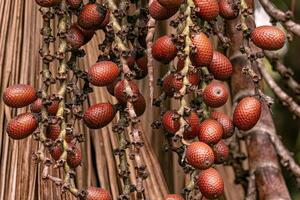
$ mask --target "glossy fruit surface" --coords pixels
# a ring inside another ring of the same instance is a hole
[[[187,147],[186,152],[186,157],[189,164],[194,167],[198,169],[206,169],[210,167],[214,162],[214,155],[213,151],[210,146],[209,146],[203,142],[199,142],[197,141],[198,142],[193,142]]]
[[[165,78],[163,82],[163,89],[165,92],[167,96],[171,97],[173,96],[175,92],[177,92],[182,88],[183,84],[182,85],[182,80],[176,78],[175,75],[176,74],[170,74],[166,77]]]
[[[228,93],[227,89],[224,84],[217,82],[212,82],[206,86],[203,92],[203,101],[204,101],[206,105],[214,108],[222,106],[225,104],[228,98]]]
[[[108,9],[105,15],[105,17],[103,21],[99,27],[99,28],[104,29],[105,28],[108,23],[109,25],[110,19],[110,12]]]
[[[277,50],[283,47],[285,43],[286,37],[285,33],[283,31],[276,27],[272,26],[262,26],[255,28],[251,33],[250,37],[254,44],[260,48],[264,49],[265,50]]]
[[[126,104],[129,99],[129,98],[125,92],[126,87],[125,82],[124,80],[120,80],[116,85],[114,89],[114,94],[118,101],[122,104]],[[134,96],[138,97],[140,94],[139,89],[136,83],[132,81],[129,81],[128,83],[131,89]]]
[[[115,80],[114,82],[110,84],[106,87],[108,92],[110,93],[108,94],[112,94],[110,95],[114,96],[114,89],[116,85],[119,81],[120,80]]]
[[[203,32],[197,34],[192,37],[192,42],[194,46],[195,44],[196,49],[196,53],[192,54],[191,54],[190,58],[192,62],[192,64],[196,66],[197,67],[209,66],[212,60],[213,56],[213,48],[212,44],[209,39]]]
[[[238,103],[235,109],[233,116],[233,122],[236,127],[241,130],[245,131],[249,130],[255,126],[259,119],[261,114],[261,103],[257,98],[253,97],[245,97]]]
[[[139,96],[135,102],[134,100],[133,104],[132,102],[134,110],[137,116],[141,116],[145,111],[146,107],[146,103],[145,98],[141,95],[139,95]]]
[[[71,28],[74,27],[78,28],[82,33],[84,36],[84,44],[88,43],[93,37],[95,33],[96,32],[92,29],[85,29],[81,27],[76,23],[72,25]]]
[[[87,29],[98,29],[101,25],[105,18],[106,13],[106,9],[104,7],[97,3],[92,3],[94,4],[86,4],[81,11],[78,18],[78,23],[82,28]]]
[[[117,78],[120,72],[118,65],[111,61],[100,61],[93,65],[88,69],[88,75],[90,79],[90,83],[96,86],[106,86],[113,83]]]
[[[223,129],[221,124],[215,120],[211,119],[207,119],[200,123],[199,130],[199,132],[198,136],[199,140],[208,144],[214,144],[218,143],[221,139],[223,134]]]
[[[38,126],[38,122],[36,117],[33,114],[29,113],[25,113],[17,115],[15,118],[14,118],[9,121],[6,128],[6,131],[9,137],[10,137],[17,140],[26,138],[27,137],[35,131]]]
[[[218,143],[213,146],[213,150],[215,158],[215,164],[221,164],[228,159],[229,153],[229,149],[225,142],[223,141],[225,140],[220,140]]]
[[[180,6],[183,2],[183,0],[158,0],[159,3],[164,7],[168,9],[171,8],[179,8]]]
[[[42,100],[43,99],[39,98],[37,99],[31,104],[30,108],[31,112],[36,113],[40,113],[42,108]],[[57,101],[52,101],[52,103],[48,105],[46,105],[47,109],[48,115],[56,115],[57,112],[59,107],[59,102]]]
[[[96,187],[88,187],[87,190],[87,195],[86,200],[112,200],[111,195],[104,189]]]
[[[166,111],[162,117],[162,125],[165,131],[167,131],[169,133],[173,134],[177,132],[179,130],[180,126],[179,120],[175,119],[174,118],[175,112],[173,111],[167,111],[167,113]]]
[[[221,53],[214,51],[213,54],[213,58],[210,65],[208,66],[208,70],[212,73],[215,79],[221,80],[225,80],[229,78],[232,74],[233,68],[231,63],[228,58]]]
[[[215,199],[224,193],[224,184],[223,180],[218,171],[213,168],[209,168],[200,172],[198,177],[197,184],[201,193],[203,194],[203,196],[209,199]]]
[[[37,4],[43,7],[51,7],[56,6],[60,4],[62,0],[35,0]]]
[[[68,43],[72,48],[73,49],[78,49],[85,44],[85,39],[83,34],[80,29],[75,26],[71,26],[71,27],[68,31],[66,35],[66,38]]]
[[[188,116],[186,120],[189,125],[191,129],[192,130],[188,130],[184,131],[183,135],[184,139],[191,140],[189,139],[194,139],[198,134],[198,129],[200,124],[199,119],[199,118],[196,112],[192,111],[189,116]]]
[[[49,152],[51,156],[55,161],[59,160],[64,150],[63,151],[63,147],[61,143],[57,143],[56,145],[55,143],[53,147],[52,145],[49,149]]]
[[[226,139],[232,136],[234,132],[234,128],[232,120],[229,117],[229,116],[222,112],[214,111],[213,113],[212,111],[210,116],[213,120],[214,119],[220,123],[222,125],[223,129],[223,133],[222,138]]]
[[[81,5],[83,2],[83,0],[66,0],[67,4],[68,5],[70,9],[74,10],[79,9]]]
[[[157,59],[156,60],[166,64],[173,60],[176,56],[178,51],[170,36],[166,35],[161,37],[160,37],[156,40],[152,46],[152,52],[153,58]]]
[[[157,0],[153,0],[149,8],[149,12],[152,18],[154,18],[156,20],[165,20],[169,18],[175,14],[178,10],[178,8],[168,8],[161,5]]]
[[[16,108],[20,108],[26,106],[27,106],[36,100],[37,98],[35,89],[30,85],[21,84],[18,84],[10,86],[4,90],[3,96],[3,100],[6,105],[10,107]]]
[[[134,70],[136,71],[136,77],[134,78],[138,79],[138,80],[143,78],[147,76],[148,72],[148,68],[147,63],[148,65],[148,59],[146,53],[145,55],[138,58],[136,58],[136,62],[138,70]]]
[[[220,16],[221,16],[226,19],[233,19],[237,17],[238,15],[238,10],[234,8],[233,1],[234,0],[219,0],[219,12]]]
[[[204,20],[208,20],[207,21],[213,20],[218,16],[219,12],[219,8],[217,0],[194,0],[195,6],[200,10],[196,13]]]
[[[175,194],[169,194],[165,196],[164,199],[165,200],[184,200],[184,199],[181,195]]]
[[[67,152],[67,163],[71,168],[75,168],[79,166],[80,165],[82,160],[81,149],[79,147],[75,147],[74,151],[72,152]]]
[[[60,131],[61,129],[59,124],[50,124],[46,129],[46,137],[54,141],[59,137],[60,133]]]
[[[112,104],[108,103],[97,103],[99,104],[95,104],[88,108],[83,117],[84,122],[89,128],[94,129],[98,129],[103,127],[110,123],[113,119],[115,115],[115,110]]]

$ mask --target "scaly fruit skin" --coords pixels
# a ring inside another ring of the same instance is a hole
[[[120,71],[118,67],[118,65],[111,61],[100,61],[93,65],[88,69],[88,75],[90,79],[90,83],[96,86],[107,86],[115,81],[119,75]]]
[[[83,117],[84,122],[89,128],[94,129],[98,129],[103,127],[110,123],[113,119],[115,115],[115,111],[116,112],[112,104],[108,103],[97,103],[99,104],[95,104],[88,108]]]
[[[224,183],[222,178],[218,172],[218,171],[213,168],[209,168],[209,169],[204,170],[199,173],[197,181],[197,186],[198,184],[199,189],[203,196],[209,199],[215,199],[224,193]]]
[[[116,96],[114,94],[114,89],[116,85],[119,81],[120,80],[115,80],[113,83],[109,84],[106,88],[110,95],[111,94],[112,96]]]
[[[56,6],[60,4],[62,0],[36,0],[36,3],[41,6],[44,7],[51,7]]]
[[[175,115],[174,111],[167,111],[167,113],[166,111],[162,117],[162,125],[165,131],[167,131],[169,133],[174,134],[179,130],[180,126],[180,124],[178,120],[174,119],[173,118],[174,114]]]
[[[42,108],[42,99],[40,98],[36,99],[30,106],[30,108],[31,112],[36,113],[40,113]],[[48,115],[56,115],[57,111],[58,111],[59,103],[58,101],[52,101],[52,103],[51,104],[46,106],[47,108]]]
[[[228,159],[229,153],[229,149],[225,142],[222,140],[220,140],[217,144],[213,146],[213,150],[215,158],[215,164],[221,164]]]
[[[106,26],[110,21],[110,11],[108,10],[107,9],[104,20],[103,21],[99,27],[100,29],[104,29]]]
[[[176,78],[174,74],[170,74],[166,77],[165,78],[163,82],[163,89],[165,92],[167,96],[171,97],[173,96],[175,92],[177,92],[181,89],[183,85],[182,80]]]
[[[213,58],[210,65],[208,66],[208,70],[212,73],[215,79],[221,80],[225,80],[229,78],[232,74],[233,68],[231,63],[228,58],[221,53],[214,51],[213,54]]]
[[[51,156],[55,161],[59,160],[64,150],[63,151],[63,147],[61,143],[57,143],[55,144],[49,148],[49,152]]]
[[[219,0],[219,9],[220,13],[219,11],[220,16],[224,18],[225,19],[235,19],[238,15],[238,10],[233,8],[233,3],[232,5],[233,1],[231,0]]]
[[[82,33],[84,37],[84,44],[88,43],[93,37],[95,33],[95,30],[91,29],[85,29],[81,27],[76,23],[74,23],[71,27],[71,28],[74,27],[78,28]]]
[[[53,140],[51,141],[55,141],[59,136],[60,132],[61,129],[59,124],[50,124],[46,129],[46,134],[45,134],[47,138]]]
[[[199,129],[199,133],[198,135],[199,141],[201,141],[211,145],[211,144],[215,144],[219,142],[221,140],[223,133],[223,129],[221,124],[215,120],[211,119],[207,119],[200,123]]]
[[[87,195],[86,200],[112,200],[111,196],[105,189],[94,187],[88,187],[87,190]]]
[[[176,56],[178,51],[175,44],[173,42],[171,37],[167,35],[166,35],[157,39],[152,46],[152,52],[153,58],[154,58],[158,61],[166,64],[173,60]]]
[[[203,92],[203,100],[207,106],[209,106],[215,108],[222,106],[225,104],[228,98],[228,93],[227,89],[224,84],[217,82],[212,82],[206,86]]]
[[[6,105],[10,107],[16,108],[20,108],[26,106],[27,106],[36,100],[37,98],[35,89],[30,85],[20,84],[15,84],[17,85],[8,86],[10,87],[6,88],[3,94],[3,100]]]
[[[255,126],[259,119],[261,114],[261,103],[257,98],[253,97],[245,97],[238,103],[235,109],[233,116],[233,124],[239,129],[245,131],[249,130]]]
[[[178,9],[183,2],[183,0],[156,0],[164,7],[168,9],[175,8],[177,8]]]
[[[251,32],[251,33],[250,37],[253,43],[260,48],[266,50],[276,50],[280,49],[284,46],[286,38],[285,34],[283,31],[276,27],[270,26],[261,26],[256,28]]]
[[[85,38],[83,34],[80,29],[75,26],[71,26],[71,27],[68,31],[66,35],[67,42],[69,43],[73,50],[74,49],[78,49],[85,44]]]
[[[200,11],[196,13],[204,20],[208,20],[207,21],[213,20],[218,16],[219,12],[219,6],[217,0],[194,0],[195,5],[199,10]]]
[[[70,9],[75,10],[79,9],[82,4],[83,4],[83,0],[66,0],[67,4],[68,5]]]
[[[70,166],[68,167],[74,168],[78,167],[81,163],[82,160],[81,149],[77,147],[76,146],[74,152],[67,152],[67,164]],[[75,148],[72,146],[71,144],[71,148]]]
[[[147,68],[148,59],[146,54],[138,58],[136,58],[136,63],[139,70],[137,72],[136,70],[136,75],[135,79],[139,80],[142,79],[147,76],[148,72],[148,66]]]
[[[33,114],[29,113],[25,113],[17,115],[15,118],[14,118],[9,121],[6,128],[6,131],[9,137],[10,137],[17,140],[23,139],[27,137],[35,131],[38,126],[38,122],[36,118]]]
[[[139,95],[139,96],[135,102],[134,100],[133,104],[132,102],[134,110],[137,116],[141,116],[145,111],[146,107],[146,103],[145,98],[141,95]]]
[[[212,60],[213,56],[213,47],[209,39],[203,32],[197,34],[192,37],[192,42],[194,46],[195,44],[196,49],[196,53],[190,55],[190,58],[192,62],[192,64],[196,66],[197,67],[209,66]]]
[[[218,122],[222,125],[223,129],[223,133],[222,138],[224,139],[228,138],[232,136],[234,132],[234,128],[232,120],[229,117],[229,116],[224,113],[215,111],[213,113],[212,111],[210,117]]]
[[[124,80],[120,80],[116,85],[114,89],[114,94],[118,101],[122,104],[126,104],[129,99],[128,100],[127,94],[123,91],[125,91],[125,82]],[[132,81],[128,81],[129,85],[130,86],[134,96],[139,97],[140,94],[139,89],[136,83]]]
[[[214,162],[214,155],[213,151],[210,146],[209,146],[203,142],[197,142],[194,142],[189,145],[186,150],[186,157],[189,164],[194,167],[201,170],[209,168]]]
[[[168,8],[161,5],[157,0],[153,0],[149,8],[149,12],[152,18],[154,18],[156,20],[165,20],[169,18],[175,14],[178,10],[178,7],[174,8]]]
[[[181,196],[177,194],[169,194],[163,198],[165,199],[163,200],[183,200],[185,199]]]
[[[106,14],[107,11],[106,11],[105,7],[97,3],[93,3],[95,4],[86,4],[81,11],[78,18],[78,23],[82,28],[87,29],[94,29],[94,30],[99,28],[99,26],[101,26],[105,18]]]
[[[184,139],[189,140],[194,139],[198,134],[198,129],[200,124],[199,119],[199,118],[196,112],[192,111],[189,116],[188,116],[186,120],[189,125],[191,128],[190,132],[189,130],[184,131],[183,135]]]

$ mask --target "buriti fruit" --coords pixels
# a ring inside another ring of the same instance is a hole
[[[199,140],[208,144],[214,144],[218,143],[221,139],[223,134],[223,129],[221,124],[215,120],[213,119],[207,119],[200,123],[199,129],[199,133],[198,136]]]
[[[87,195],[86,200],[112,200],[111,196],[105,189],[94,187],[88,187],[87,190]]]
[[[159,3],[166,8],[170,9],[171,8],[179,8],[179,7],[183,2],[183,0],[158,0]]]
[[[238,103],[235,109],[233,116],[233,122],[236,127],[241,130],[245,131],[249,130],[255,126],[259,119],[261,114],[261,103],[257,98],[253,97],[245,97]]]
[[[234,127],[232,121],[229,117],[229,116],[224,113],[216,111],[212,112],[211,112],[210,116],[213,120],[214,119],[222,125],[223,129],[223,133],[222,138],[226,139],[232,136],[234,132]]]
[[[114,89],[114,94],[118,101],[122,104],[126,104],[129,99],[129,98],[125,92],[126,87],[125,82],[125,80],[120,80],[116,85]],[[133,98],[138,98],[140,94],[139,89],[137,85],[134,81],[128,81],[128,85],[131,89],[133,94]]]
[[[198,184],[199,189],[203,196],[209,199],[215,199],[224,193],[224,183],[222,178],[218,172],[218,171],[213,168],[209,168],[209,169],[204,170],[199,173],[197,181],[197,186]]]
[[[55,161],[59,160],[61,155],[62,155],[63,151],[64,151],[62,143],[55,143],[54,145],[49,148],[49,152],[51,156]]]
[[[74,168],[78,167],[81,163],[82,159],[81,153],[81,149],[78,147],[76,147],[72,145],[71,144],[70,148],[74,148],[73,149],[67,152],[67,165],[68,163],[69,167]]]
[[[17,115],[15,118],[14,118],[9,121],[6,128],[6,131],[9,137],[19,140],[19,139],[23,139],[27,137],[35,131],[38,126],[38,122],[37,119],[33,114],[29,113],[25,113]]]
[[[62,0],[36,0],[36,3],[41,6],[44,7],[51,7],[56,6],[60,4]]]
[[[85,29],[81,27],[76,23],[74,23],[71,27],[71,28],[74,27],[78,28],[82,33],[84,36],[84,44],[88,43],[93,37],[95,33],[96,32],[92,29]]]
[[[218,143],[213,146],[213,150],[215,159],[215,164],[221,164],[228,159],[229,153],[229,149],[225,142],[222,140],[221,139]]]
[[[157,59],[156,60],[166,64],[173,60],[176,56],[178,51],[175,44],[173,42],[171,36],[166,35],[161,37],[160,37],[156,40],[152,46],[152,52],[153,58]]]
[[[214,51],[213,54],[213,58],[210,65],[208,65],[208,69],[213,75],[215,79],[221,80],[225,80],[229,78],[232,74],[232,72],[233,68],[231,63],[228,58],[221,53]]]
[[[192,40],[193,46],[194,44],[196,48],[196,52],[191,54],[190,57],[191,60],[194,66],[195,65],[197,67],[209,66],[212,60],[213,56],[213,47],[209,39],[205,34],[201,32],[202,33],[197,33],[196,35],[192,35]]]
[[[189,164],[194,167],[198,169],[206,169],[210,167],[214,162],[214,155],[213,151],[210,146],[209,146],[203,142],[197,142],[199,141],[195,142],[194,142],[189,145],[186,150],[186,158]]]
[[[228,93],[227,89],[224,84],[217,82],[212,82],[206,86],[203,92],[203,101],[204,101],[206,105],[214,108],[222,106],[225,104],[228,98]]]
[[[86,4],[81,11],[78,18],[78,25],[85,29],[98,29],[102,24],[105,18],[106,14],[107,11],[105,7],[97,3],[92,3],[94,4]]]
[[[111,122],[115,116],[116,111],[111,103],[97,103],[99,104],[95,104],[88,108],[83,117],[84,122],[89,128],[93,129],[97,129],[101,128],[105,126]]]
[[[78,49],[85,44],[85,38],[81,30],[76,26],[71,26],[71,27],[68,31],[66,35],[66,38],[68,43],[71,47],[73,49]]]
[[[37,98],[35,89],[30,85],[20,84],[15,84],[17,85],[8,86],[10,87],[6,88],[3,94],[3,100],[6,105],[15,108],[20,108],[26,106],[27,106],[35,101]]]
[[[90,79],[90,83],[96,86],[106,86],[114,82],[117,78],[120,72],[118,65],[111,61],[100,61],[93,65],[88,69],[88,75]]]
[[[237,17],[238,15],[238,8],[234,8],[235,5],[234,4],[233,0],[219,0],[219,9],[220,13],[219,13],[221,17],[223,17],[225,19],[233,19]]]
[[[132,102],[134,110],[137,116],[141,116],[145,111],[146,107],[146,103],[145,98],[141,95],[140,94],[136,101]]]
[[[261,26],[256,28],[252,31],[250,36],[253,43],[257,46],[265,50],[277,50],[283,47],[285,43],[286,37],[284,32],[278,28],[273,26],[269,26],[265,25],[267,26]]]
[[[180,126],[179,120],[175,119],[174,118],[175,112],[173,111],[166,111],[162,117],[162,125],[165,131],[167,131],[169,133],[174,134],[179,130]]]
[[[194,139],[198,134],[198,129],[200,124],[199,119],[199,118],[196,112],[192,111],[191,113],[190,111],[190,114],[186,119],[187,122],[190,127],[190,130],[185,130],[183,134],[184,139],[189,140]]]
[[[204,20],[211,21],[209,20],[213,20],[218,16],[219,12],[219,8],[217,0],[194,0],[195,5],[198,10],[197,14]]]
[[[51,124],[47,126],[46,130],[46,134],[45,134],[47,138],[53,140],[51,141],[55,141],[59,136],[60,132],[61,129],[59,124]]]
[[[74,10],[79,9],[82,4],[83,6],[83,0],[66,0],[67,4],[68,5],[70,9]]]
[[[48,115],[56,115],[57,112],[59,107],[59,102],[57,101],[53,101],[48,105],[46,105],[46,109],[48,113]],[[42,108],[42,99],[40,98],[36,99],[30,106],[30,108],[31,112],[36,113],[40,113]]]
[[[153,0],[149,8],[149,13],[153,19],[154,18],[156,20],[165,20],[169,18],[175,14],[178,10],[178,7],[172,8],[168,8],[161,5],[157,0]]]
[[[169,194],[165,196],[164,199],[165,200],[183,200],[185,199],[181,196],[177,194]]]

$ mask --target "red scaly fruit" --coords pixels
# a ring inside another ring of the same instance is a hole
[[[188,130],[184,131],[183,136],[184,139],[189,140],[194,139],[198,134],[198,129],[200,124],[199,119],[199,118],[196,112],[192,111],[189,116],[188,116],[186,120],[189,125],[191,128],[191,130]]]
[[[116,111],[115,110],[115,109],[111,103],[97,103],[99,104],[95,104],[88,108],[83,117],[84,122],[86,125],[87,126],[92,129],[97,129],[101,128],[105,126],[111,122],[115,116]]]
[[[110,21],[110,11],[108,10],[107,9],[104,20],[103,21],[99,27],[100,29],[104,29],[106,26]]]
[[[209,169],[204,170],[199,173],[197,181],[197,184],[200,191],[205,198],[211,199],[215,199],[223,194],[224,190],[224,183],[222,178],[218,171],[213,168],[209,168]]]
[[[191,60],[193,65],[194,65],[197,67],[209,66],[212,60],[213,56],[213,48],[212,44],[209,39],[203,32],[197,34],[192,37],[192,42],[194,46],[195,44],[196,49],[196,53],[191,54],[190,57]]]
[[[40,113],[42,108],[42,99],[40,98],[36,99],[30,106],[31,112],[36,113]],[[59,107],[59,102],[57,101],[52,101],[52,103],[48,105],[46,105],[47,109],[48,115],[56,115],[57,112]]]
[[[213,119],[207,119],[200,123],[199,129],[199,133],[198,135],[199,141],[201,141],[211,145],[211,144],[215,144],[219,142],[221,140],[223,133],[223,129],[221,124],[215,120]]]
[[[81,163],[82,160],[81,149],[72,145],[68,146],[73,149],[72,150],[67,152],[67,164],[70,166],[68,167],[74,168],[78,167]]]
[[[84,35],[81,31],[80,29],[75,26],[71,26],[66,35],[66,39],[68,43],[71,47],[73,49],[78,49],[84,45],[85,43],[85,39]]]
[[[113,96],[114,96],[114,89],[116,85],[116,84],[120,81],[116,79],[113,83],[109,84],[106,88],[109,93]]]
[[[261,114],[261,103],[257,98],[253,97],[245,97],[238,103],[235,109],[233,116],[233,124],[239,129],[245,131],[249,130],[255,126],[259,119]]]
[[[206,105],[214,108],[222,106],[225,104],[228,98],[228,93],[227,89],[224,84],[217,82],[212,82],[206,86],[203,92],[203,101],[204,101]]]
[[[234,128],[232,120],[229,117],[229,116],[224,113],[215,111],[213,112],[211,112],[210,117],[215,120],[219,122],[222,125],[223,129],[223,133],[222,138],[224,139],[228,138],[232,136],[234,132]]]
[[[35,131],[38,126],[38,121],[36,117],[33,114],[29,113],[25,113],[17,115],[15,118],[14,118],[9,121],[6,128],[6,131],[9,137],[10,137],[17,140],[23,139],[27,137]]]
[[[135,112],[137,116],[141,116],[145,111],[146,107],[146,103],[145,98],[141,95],[140,94],[136,101],[133,102],[133,107]]]
[[[163,200],[183,200],[185,199],[181,196],[177,194],[169,194],[163,198],[165,199]]]
[[[100,27],[103,22],[105,18],[106,14],[107,11],[105,7],[97,3],[92,3],[94,4],[86,4],[81,11],[78,18],[78,23],[82,28],[87,29],[96,29]]]
[[[189,145],[186,150],[186,157],[189,164],[195,168],[203,170],[209,168],[214,162],[214,155],[213,151],[210,146],[204,143],[205,142],[200,142],[196,141],[198,142],[194,142]]]
[[[96,86],[106,86],[113,83],[117,78],[119,75],[120,71],[118,67],[118,65],[111,61],[100,61],[93,65],[88,69],[88,75],[90,79],[90,83]]]
[[[56,6],[60,4],[62,0],[36,0],[36,3],[41,6],[44,7],[51,7]]]
[[[63,152],[64,151],[63,146],[61,143],[57,143],[55,144],[49,148],[49,152],[51,156],[55,161],[59,160]]]
[[[86,200],[112,200],[112,198],[108,191],[107,191],[104,189],[96,187],[88,187],[87,190],[87,195]]]
[[[225,142],[222,140],[221,139],[218,143],[213,146],[213,150],[215,158],[215,164],[221,164],[228,159],[229,153],[229,149]]]
[[[179,130],[180,126],[180,124],[178,120],[174,119],[173,118],[175,114],[175,112],[173,111],[167,111],[167,113],[166,111],[162,117],[162,125],[165,131],[167,131],[169,133],[174,134]]]
[[[159,21],[161,20],[165,20],[171,17],[178,11],[178,7],[174,8],[168,8],[161,5],[157,0],[153,0],[149,8],[149,12],[152,18]]]
[[[46,129],[46,136],[47,138],[52,140],[55,141],[59,136],[60,135],[60,131],[61,129],[59,124],[50,124]]]
[[[114,89],[114,92],[115,96],[119,102],[119,103],[124,104],[126,104],[129,99],[126,93],[125,92],[125,82],[124,80],[120,80],[116,85]],[[128,81],[129,85],[131,88],[133,95],[133,97],[138,97],[140,94],[139,89],[136,83],[132,81]]]
[[[136,63],[139,70],[140,71],[136,72],[136,77],[134,77],[138,80],[142,79],[147,76],[148,72],[148,68],[147,63],[148,65],[148,59],[146,54],[138,58],[136,58]]]
[[[18,84],[10,86],[4,90],[3,96],[3,100],[6,105],[10,107],[16,108],[20,108],[26,106],[27,106],[35,101],[37,98],[35,89],[30,85],[21,84]]]
[[[165,92],[167,96],[171,97],[173,96],[175,92],[177,92],[182,88],[183,84],[181,79],[177,79],[175,76],[175,74],[171,73],[173,74],[170,74],[166,77],[165,78],[163,82],[163,89]]]
[[[221,80],[225,80],[229,78],[232,74],[233,68],[231,63],[228,58],[221,53],[214,51],[213,56],[213,58],[210,65],[208,66],[208,70],[212,73],[215,79]]]
[[[83,4],[83,0],[68,0],[66,1],[68,6],[69,6],[70,9],[75,10],[79,9],[82,4]]]
[[[164,7],[168,9],[176,8],[178,9],[183,2],[183,0],[158,0],[159,3]]]
[[[220,13],[219,13],[221,17],[223,17],[225,19],[234,19],[238,16],[239,12],[238,13],[238,8],[234,8],[233,1],[231,0],[219,0],[219,9]]]
[[[76,27],[81,31],[84,36],[84,44],[88,43],[93,37],[95,33],[95,30],[91,29],[85,29],[81,27],[76,23],[75,23],[70,27],[73,28],[71,27]]]
[[[217,0],[194,0],[195,5],[197,9],[198,9],[196,13],[204,20],[211,21],[209,20],[213,20],[218,16],[219,12],[219,6]]]
[[[253,43],[260,48],[266,50],[276,50],[280,49],[284,46],[286,38],[286,36],[284,32],[278,28],[277,27],[265,25],[266,26],[261,26],[256,28],[252,31],[250,36]]]
[[[171,36],[166,35],[161,37],[160,37],[156,40],[152,46],[152,52],[153,58],[154,58],[158,61],[166,64],[173,60],[176,56],[178,51],[175,44],[173,42]]]

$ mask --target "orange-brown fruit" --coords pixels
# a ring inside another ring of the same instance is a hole
[[[140,94],[136,101],[133,102],[133,107],[135,112],[137,116],[141,116],[145,111],[146,107],[146,103],[145,98],[141,95]]]
[[[110,12],[108,9],[105,15],[105,17],[103,21],[99,27],[100,29],[104,29],[106,26],[110,21]]]
[[[173,134],[177,132],[179,130],[180,126],[179,120],[175,119],[173,119],[175,114],[175,112],[173,111],[167,111],[167,113],[166,111],[162,117],[162,125],[165,131],[167,131],[169,133]]]
[[[116,85],[114,89],[114,94],[118,101],[122,104],[126,104],[129,99],[129,98],[125,92],[125,82],[124,80],[120,80]],[[128,82],[131,89],[134,97],[138,97],[140,94],[139,89],[136,83],[132,81],[130,81]]]
[[[3,96],[3,100],[6,105],[10,107],[16,108],[20,108],[26,106],[27,106],[35,101],[37,98],[35,89],[30,85],[21,84],[18,84],[10,86],[4,90]]]
[[[70,148],[76,148],[72,151],[68,151],[67,154],[67,164],[70,166],[68,167],[74,168],[78,167],[81,163],[82,159],[81,150],[79,147],[75,147],[71,145]]]
[[[165,196],[164,199],[165,200],[184,200],[184,199],[181,195],[175,194],[169,194]]]
[[[51,156],[55,161],[59,160],[64,150],[62,145],[61,143],[57,143],[55,144],[49,148],[49,152]]]
[[[175,92],[177,92],[182,88],[183,84],[182,85],[182,80],[176,78],[174,74],[172,73],[170,74],[166,77],[165,78],[163,82],[163,89],[165,92],[167,96],[171,97],[173,96]]]
[[[285,33],[277,27],[265,25],[266,26],[261,26],[256,28],[252,31],[250,36],[253,43],[260,48],[266,50],[277,50],[283,47],[285,43],[286,37]]]
[[[165,20],[169,18],[175,14],[178,10],[178,7],[172,8],[168,8],[161,5],[157,0],[153,0],[149,8],[149,12],[152,18],[154,18],[156,20]]]
[[[81,31],[84,36],[84,44],[88,43],[93,37],[95,33],[95,30],[91,29],[85,29],[81,27],[76,23],[75,23],[70,27],[73,28],[71,27],[76,27]]]
[[[225,140],[220,140],[218,143],[213,146],[213,150],[215,158],[215,164],[221,164],[228,159],[229,153],[229,149],[225,142],[223,141]]]
[[[50,139],[54,141],[59,137],[60,131],[61,129],[59,124],[50,124],[46,129],[46,134],[45,134],[48,139]]]
[[[183,2],[183,0],[157,0],[162,6],[168,9],[176,8],[178,9]]]
[[[222,178],[218,171],[213,168],[210,168],[199,172],[197,183],[199,189],[203,196],[209,199],[215,199],[223,194],[224,190],[224,183]]]
[[[228,138],[232,136],[234,132],[234,128],[232,120],[229,117],[229,116],[224,113],[216,111],[213,112],[212,111],[210,117],[215,120],[219,122],[222,125],[223,129],[223,133],[222,138],[224,139]]]
[[[221,124],[215,120],[213,119],[207,119],[200,123],[199,129],[199,133],[198,135],[199,141],[201,141],[211,145],[211,144],[215,144],[219,142],[221,140],[223,133],[223,129]]]
[[[209,66],[211,63],[213,56],[213,48],[212,44],[209,39],[203,32],[197,34],[192,37],[192,42],[194,46],[195,44],[196,49],[196,53],[191,54],[190,57],[191,60],[193,65],[194,65],[197,67]]]
[[[109,84],[106,88],[109,93],[113,96],[114,96],[114,89],[116,85],[119,81],[120,80],[115,80],[113,83]]]
[[[249,130],[255,126],[259,119],[261,114],[261,103],[257,98],[248,96],[242,99],[237,105],[234,112],[233,117],[233,124],[239,129],[245,131]]]
[[[196,141],[198,142],[193,142],[187,147],[186,152],[186,157],[189,164],[195,168],[203,170],[209,168],[214,162],[214,155],[213,151],[210,146],[204,143],[205,142],[200,142]]]
[[[112,198],[108,191],[107,191],[104,189],[96,187],[88,187],[87,190],[87,195],[86,200],[112,200]]]
[[[146,54],[144,54],[144,55],[138,58],[136,58],[136,63],[139,70],[137,71],[136,72],[136,76],[135,78],[139,80],[140,79],[142,79],[147,76],[148,72],[148,68],[147,63],[148,63],[148,59]]]
[[[210,65],[208,66],[208,70],[212,73],[215,79],[221,80],[225,80],[229,78],[232,74],[233,68],[231,63],[228,58],[221,53],[214,51],[213,56],[213,58]]]
[[[73,49],[78,49],[85,44],[85,39],[84,35],[80,29],[76,26],[71,26],[66,35],[66,39],[68,43],[72,48]]]
[[[161,37],[160,37],[156,40],[152,46],[152,52],[153,58],[154,58],[158,61],[166,64],[173,60],[176,56],[178,51],[175,44],[173,42],[171,36],[166,35]]]
[[[32,103],[30,107],[31,111],[31,112],[36,113],[40,113],[42,108],[42,100],[43,99],[39,98],[37,99]],[[52,103],[48,105],[47,104],[47,109],[48,115],[56,115],[57,112],[59,107],[59,102],[57,101],[52,101]]]
[[[184,131],[183,135],[184,139],[189,140],[194,139],[198,134],[198,129],[200,124],[199,119],[199,118],[196,112],[192,111],[189,116],[188,116],[186,120],[189,125],[191,129],[192,130],[188,130]]]
[[[94,4],[86,4],[81,11],[78,18],[78,23],[82,28],[87,29],[98,29],[104,21],[106,14],[107,11],[105,7],[97,3],[92,3]]]
[[[218,16],[219,12],[219,6],[217,0],[194,0],[195,5],[198,10],[197,9],[197,14],[204,20],[211,21],[209,20],[213,20]]]
[[[219,13],[221,17],[223,17],[225,19],[235,19],[238,15],[238,8],[234,8],[233,0],[219,0],[219,9],[220,13]]]
[[[90,79],[90,83],[96,86],[108,86],[108,85],[113,83],[117,78],[120,72],[118,65],[111,61],[100,61],[93,65],[88,69],[88,75]]]
[[[225,104],[228,98],[228,93],[227,89],[224,84],[223,84],[219,82],[212,82],[206,86],[203,92],[203,100],[207,106],[213,107],[214,108],[222,106]]]
[[[62,0],[36,0],[36,3],[41,6],[44,7],[51,7],[56,6],[60,4]]]
[[[82,4],[83,4],[83,0],[66,0],[67,4],[68,5],[70,9],[75,10],[79,9]]]
[[[86,125],[87,126],[92,129],[98,129],[103,127],[110,123],[113,119],[115,115],[116,112],[115,109],[111,103],[97,103],[99,104],[95,104],[88,108],[83,117],[84,122]]]
[[[27,137],[35,131],[38,126],[38,121],[36,117],[33,114],[29,113],[25,113],[17,115],[15,118],[14,118],[9,121],[6,128],[6,131],[9,137],[10,137],[17,140],[23,139]]]

